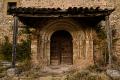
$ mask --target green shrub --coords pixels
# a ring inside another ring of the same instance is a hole
[[[11,61],[12,53],[12,45],[9,41],[8,37],[7,36],[3,37],[5,38],[5,42],[1,44],[0,49],[0,54],[3,55],[3,59],[6,60]]]
[[[16,61],[23,61],[27,59],[30,59],[30,55],[31,51],[30,46],[30,40],[22,40],[21,43],[17,44],[17,48],[16,57]],[[9,61],[13,60],[12,59],[12,43],[10,43],[8,38],[9,37],[5,36],[5,41],[2,45],[1,43],[0,50],[0,54],[2,58],[1,59]]]
[[[17,53],[16,58],[17,56],[16,60],[19,61],[23,61],[27,59],[28,61],[30,58],[31,51],[30,46],[30,41],[28,40],[22,40],[22,42],[18,44],[17,49]]]

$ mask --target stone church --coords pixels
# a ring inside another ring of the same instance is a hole
[[[119,6],[115,11],[115,6],[119,5],[116,2],[118,1],[113,2],[109,0],[1,0],[0,3],[1,12],[0,13],[0,24],[1,30],[5,30],[2,28],[6,28],[6,30],[0,33],[5,34],[12,36],[12,32],[9,32],[10,29],[6,26],[11,26],[14,22],[18,20],[18,24],[15,25],[19,28],[18,29],[22,27],[23,28],[27,26],[28,26],[32,29],[35,30],[34,35],[31,35],[31,51],[32,53],[31,60],[34,65],[44,66],[55,65],[59,66],[60,65],[70,65],[73,67],[81,68],[85,68],[89,66],[94,64],[94,42],[96,30],[95,30],[97,26],[103,22],[103,26],[107,27],[106,31],[107,30],[112,27],[109,27],[114,25],[117,30],[119,30],[118,24],[119,19],[117,11],[120,11]],[[117,43],[119,43],[119,39],[118,41],[115,45],[115,51],[114,49],[115,54],[119,54],[118,49]],[[110,35],[108,35],[108,44],[109,43]],[[8,31],[8,33],[4,33],[4,32]],[[2,35],[0,34],[0,35],[2,39]],[[120,36],[115,35],[118,37]]]

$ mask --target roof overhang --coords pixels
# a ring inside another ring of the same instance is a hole
[[[90,17],[105,16],[109,15],[116,9],[110,9],[104,8],[106,9],[101,9],[100,7],[92,8],[94,7],[87,8],[89,7],[78,7],[80,8],[76,7],[69,7],[68,9],[54,8],[35,8],[27,7],[29,8],[23,7],[16,7],[8,9],[8,13],[12,15],[15,15],[21,17],[19,16],[26,17]]]
[[[83,21],[82,23],[84,22],[91,25],[92,24],[97,24],[99,21],[104,20],[105,20],[105,16],[109,16],[115,9],[110,9],[104,8],[106,9],[102,9],[99,7],[93,8],[92,6],[91,8],[85,7],[78,7],[80,8],[76,7],[69,7],[68,9],[54,8],[35,8],[27,7],[29,8],[23,7],[14,7],[16,8],[12,8],[8,9],[8,13],[14,16],[20,17],[19,18],[19,19],[24,25],[33,26],[38,26],[40,23],[40,21],[45,20],[47,20],[51,18],[71,18],[76,20],[77,19],[79,21]]]

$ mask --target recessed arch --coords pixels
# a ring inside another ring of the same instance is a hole
[[[76,47],[77,44],[78,46],[77,42],[78,38],[80,38],[84,37],[83,34],[84,36],[84,31],[80,30],[82,29],[79,27],[83,25],[79,25],[74,22],[74,20],[68,19],[57,19],[59,20],[49,21],[49,22],[46,26],[45,24],[43,28],[41,28],[40,33],[41,37],[41,41],[40,45],[41,43],[40,53],[43,57],[45,61],[46,63],[47,61],[47,65],[50,65],[50,55],[51,57],[50,52],[51,51],[50,48],[51,36],[57,31],[64,30],[68,32],[71,36],[72,38],[72,42],[73,48],[72,51],[73,49],[73,54],[72,58],[73,56],[73,62],[72,60],[73,65],[75,62],[75,58],[77,57],[76,53],[77,54],[79,53],[77,52],[79,48],[80,47]]]
[[[57,30],[59,31],[55,31],[52,35],[50,41],[51,39],[50,44],[50,64],[52,65],[67,64],[72,64],[73,62],[73,47],[72,38],[71,34],[67,31],[63,30]]]
[[[45,25],[44,28],[41,29],[42,32],[41,32],[43,36],[41,37],[44,39],[50,40],[51,36],[55,31],[60,30],[65,30],[69,32],[72,36],[73,38],[73,34],[75,37],[75,34],[77,38],[78,35],[76,33],[78,32],[76,31],[82,31],[80,30],[80,26],[83,26],[81,25],[77,26],[79,25],[75,24],[77,23],[73,21],[75,20],[69,19],[57,19],[59,20],[54,20],[49,22],[49,24]],[[74,32],[75,30],[76,32]],[[83,34],[83,31],[82,32]]]

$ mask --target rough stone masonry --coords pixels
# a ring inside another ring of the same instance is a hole
[[[38,65],[48,65],[52,62],[50,57],[51,49],[50,44],[51,46],[51,37],[52,35],[55,31],[64,30],[68,31],[71,35],[73,39],[72,41],[73,45],[73,63],[74,65],[78,65],[82,68],[86,67],[92,64],[94,64],[93,57],[93,53],[99,53],[99,49],[98,52],[94,52],[94,47],[93,43],[95,36],[94,38],[94,33],[97,34],[92,28],[84,23],[78,24],[80,23],[75,21],[75,20],[68,18],[58,19],[51,18],[43,20],[45,22],[40,22],[43,23],[38,25],[40,26],[36,28],[38,29],[35,29],[37,33],[36,34],[38,35],[32,35],[33,37],[31,38],[32,42],[31,48],[32,52],[32,60],[33,64]],[[116,32],[113,38],[118,40],[114,43],[113,48],[113,54],[117,56],[119,59],[120,53],[120,39],[119,41],[120,33],[120,27],[119,29],[120,23],[120,0],[114,0],[114,2],[109,0],[73,0],[50,0],[1,0],[0,3],[0,41],[1,43],[4,42],[4,36],[9,36],[10,41],[12,41],[12,34],[13,18],[12,16],[7,14],[8,2],[15,2],[17,3],[17,7],[26,7],[45,8],[57,8],[59,7],[63,9],[63,10],[69,7],[92,7],[97,8],[95,7],[108,8],[115,8],[115,10],[110,16],[110,25]],[[55,64],[59,62],[59,60],[58,59],[53,61],[53,64]],[[22,26],[25,26],[20,22],[19,21],[20,30]],[[19,39],[24,38],[24,36],[18,36]],[[61,60],[67,61],[62,57]],[[84,27],[87,27],[85,30]]]

